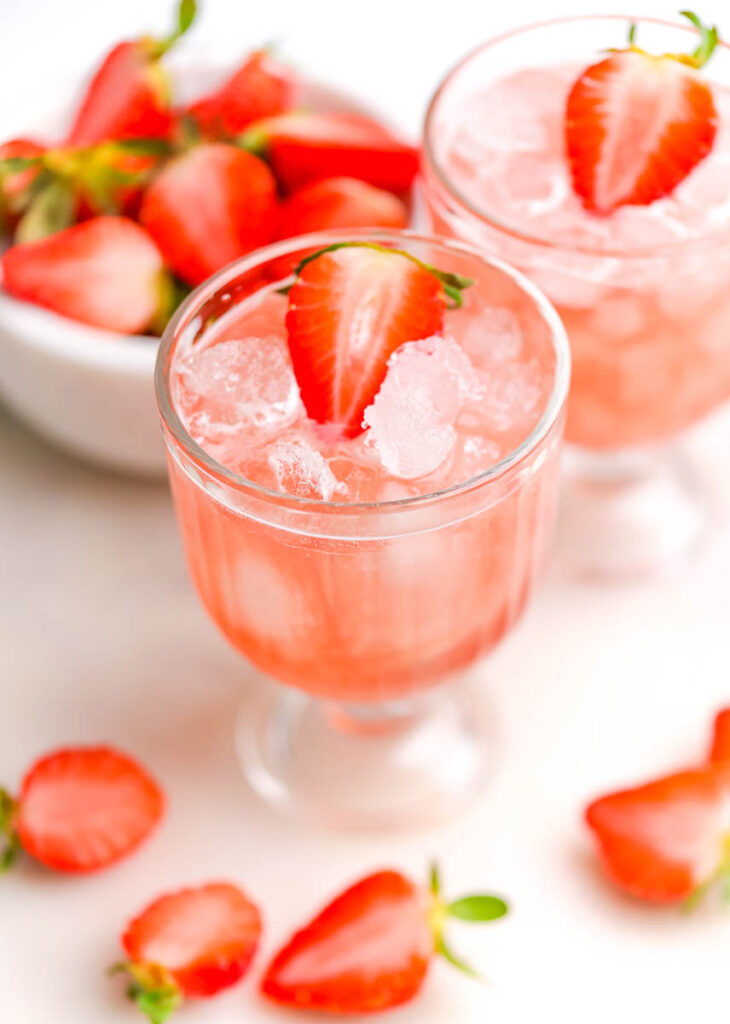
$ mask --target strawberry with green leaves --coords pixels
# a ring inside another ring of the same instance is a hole
[[[236,887],[227,883],[212,883],[171,893],[154,901],[129,923],[121,938],[121,943],[128,959],[112,968],[111,974],[124,973],[128,978],[128,995],[153,1024],[161,1024],[187,999],[209,998],[238,983],[247,972],[259,943],[262,925],[258,908]]]
[[[32,766],[23,779],[18,796],[14,799],[4,790],[0,790],[0,836],[6,839],[0,858],[0,869],[10,867],[20,850],[50,868],[63,872],[88,873],[107,868],[129,854],[146,839],[162,817],[165,801],[160,787],[136,761],[120,752],[104,746],[61,749],[44,757]]]
[[[361,1014],[385,1011],[414,999],[420,993],[433,958],[437,953],[468,974],[475,973],[449,950],[443,934],[449,918],[475,923],[489,922],[505,916],[509,908],[501,898],[491,895],[472,895],[446,904],[442,899],[438,874],[434,868],[429,889],[416,885],[398,871],[386,870],[371,874],[342,892],[276,954],[266,970],[260,987],[263,994],[275,1002],[288,1007],[338,1014]]]
[[[385,377],[390,356],[400,345],[441,333],[448,304],[461,305],[461,293],[472,281],[455,274],[441,271],[406,252],[371,243],[339,242],[304,258],[297,269],[295,280],[288,293],[289,305],[286,320],[288,345],[301,396],[310,418],[333,427],[344,436],[355,436],[363,430],[363,411],[372,402]]]
[[[37,241],[13,246],[0,257],[0,281],[5,291],[19,299],[37,304],[62,315],[102,329],[126,334],[142,333],[148,328],[157,329],[167,320],[175,299],[173,285],[165,269],[160,251],[145,230],[132,220],[122,217],[96,217]]]
[[[730,886],[730,712],[730,708],[717,715],[709,764],[668,775],[640,786],[611,793],[592,802],[586,810],[586,821],[596,840],[600,861],[609,879],[620,888],[641,900],[670,904],[695,900],[718,879]]]
[[[323,178],[350,177],[365,181],[379,188],[399,194],[409,190],[418,169],[418,155],[415,148],[403,142],[373,119],[351,113],[324,113],[295,111],[254,123],[242,136],[239,144],[265,156],[285,190],[291,191]]]
[[[718,118],[711,87],[698,74],[718,46],[718,29],[705,27],[695,14],[682,12],[698,30],[701,40],[693,53],[652,55],[635,46],[635,25],[630,30],[628,48],[612,52],[609,56],[586,69],[574,84],[567,100],[565,119],[566,148],[574,189],[587,209],[604,215],[623,205],[647,205],[670,194],[711,151],[717,131]]]
[[[296,94],[296,82],[290,71],[263,49],[249,55],[245,61],[219,89],[191,104],[185,111],[185,116],[191,119],[197,130],[204,139],[232,139],[254,122],[288,112],[294,105]]]
[[[112,139],[167,136],[173,124],[167,76],[159,60],[190,28],[196,13],[195,0],[180,0],[177,25],[172,33],[164,39],[155,39],[147,36],[117,44],[105,57],[90,83],[66,140],[66,146],[85,147]]]
[[[170,160],[147,188],[140,209],[139,220],[155,240],[169,267],[189,285],[196,285],[227,264],[270,241],[276,228],[277,194],[276,182],[267,165],[257,157],[234,146],[222,143],[207,143],[194,147]]]

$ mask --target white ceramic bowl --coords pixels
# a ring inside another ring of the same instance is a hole
[[[45,437],[70,452],[111,469],[147,476],[161,476],[165,471],[165,458],[154,394],[153,375],[158,339],[117,334],[93,328],[14,299],[0,291],[0,394],[19,417]],[[0,124],[1,139],[21,134],[52,138],[59,136],[58,125],[67,123],[61,112],[52,117],[35,101],[13,111],[13,125]],[[373,115],[366,107],[344,93],[314,82],[301,84],[301,105],[329,111],[342,110]],[[201,94],[222,78],[220,70],[192,65],[175,69],[183,100],[192,82]],[[47,90],[46,95],[72,95],[73,91]]]

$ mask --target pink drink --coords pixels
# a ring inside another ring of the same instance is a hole
[[[179,314],[163,345],[158,380],[175,500],[190,571],[205,607],[230,641],[265,673],[317,696],[357,703],[398,699],[452,676],[495,644],[520,614],[542,565],[552,523],[567,365],[560,325],[547,303],[510,273],[467,251],[424,240],[380,236],[445,269],[474,278],[461,309],[447,312],[444,335],[403,345],[392,357],[381,391],[365,413],[366,430],[345,441],[307,418],[291,366],[284,320],[288,300],[279,293],[282,254],[304,249],[300,240],[275,246],[228,269],[204,286]]]
[[[426,130],[426,173],[428,201],[436,230],[480,245],[522,269],[554,302],[565,324],[571,345],[573,369],[566,433],[569,440],[591,448],[627,448],[668,437],[698,420],[730,396],[730,87],[730,55],[723,45],[702,75],[712,86],[721,125],[712,152],[671,195],[648,206],[624,206],[603,217],[587,211],[573,192],[564,149],[564,110],[569,89],[580,73],[609,47],[624,47],[627,18],[588,18],[547,23],[509,34],[473,53],[447,78],[431,104]],[[652,52],[683,51],[693,46],[691,30],[640,20],[638,42]]]

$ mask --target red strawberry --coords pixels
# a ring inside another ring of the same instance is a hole
[[[196,285],[230,262],[269,241],[275,228],[276,204],[276,183],[267,165],[256,157],[233,146],[220,143],[199,145],[169,162],[152,182],[144,196],[140,212],[140,220],[158,244],[168,265],[189,284]]]
[[[128,925],[120,941],[130,961],[115,967],[114,971],[125,971],[131,978],[129,995],[154,1024],[162,1021],[187,998],[206,998],[236,984],[245,974],[257,949],[262,927],[259,911],[238,888],[226,883],[214,883],[165,895],[151,904]]]
[[[45,307],[70,318],[107,330],[123,333],[137,333],[147,328],[163,313],[170,297],[170,286],[158,248],[143,228],[128,219],[120,217],[99,217],[84,222],[38,241],[12,247],[0,259],[0,270],[3,287],[12,295]]]
[[[442,273],[404,252],[366,243],[341,243],[304,258],[289,293],[289,307],[286,319],[289,348],[302,399],[310,416],[318,422],[337,424],[348,437],[360,433],[364,409],[371,403],[385,376],[389,357],[403,343],[428,337],[442,331],[448,296],[456,305],[461,303],[460,291],[472,282],[455,275]]]
[[[260,984],[263,994],[276,1002],[293,1007],[342,1014],[381,1012],[413,999],[421,989],[434,953],[442,955],[459,969],[474,973],[447,948],[442,932],[449,917],[471,922],[488,922],[504,916],[509,910],[503,899],[489,895],[472,895],[447,904],[441,900],[438,873],[433,869],[429,893],[395,871],[380,871],[359,881],[329,903],[306,927],[296,933],[271,961]]]
[[[395,193],[402,193],[410,187],[418,169],[417,149],[400,141],[376,121],[358,115],[339,113],[289,113],[254,124],[243,140],[243,144],[265,152],[279,180],[287,190],[294,190],[312,181],[335,177],[353,177]]]
[[[147,837],[161,817],[164,809],[164,796],[155,781],[131,758],[111,748],[62,749],[39,760],[25,776],[17,801],[0,790],[0,833],[5,833],[6,845],[3,866],[8,867],[19,847],[48,867],[67,872],[93,872],[107,867],[129,854]]]
[[[295,99],[295,82],[290,72],[276,61],[265,51],[258,51],[251,54],[240,68],[215,92],[194,102],[185,112],[196,122],[199,131],[206,138],[223,138],[237,135],[253,122],[283,113],[291,109]]]
[[[404,228],[408,221],[408,212],[404,203],[391,193],[374,187],[362,181],[352,178],[343,177],[322,180],[306,186],[291,195],[281,206],[278,223],[278,238],[286,238],[317,231],[337,228],[380,227]]]
[[[195,0],[181,0],[178,15],[178,26],[167,39],[157,40],[147,37],[119,43],[107,54],[90,83],[66,141],[69,146],[85,146],[111,139],[157,136],[166,136],[173,123],[169,100],[169,88],[167,78],[159,63],[161,57],[188,30],[195,16]]]
[[[720,711],[717,715],[714,723],[712,744],[709,758],[710,762],[715,764],[730,763],[730,707]]]
[[[718,121],[711,87],[700,80],[697,70],[708,60],[717,44],[717,30],[704,27],[694,15],[686,14],[701,32],[701,42],[694,55],[650,55],[634,47],[616,52],[588,68],[575,83],[568,97],[565,119],[566,143],[574,189],[586,208],[605,214],[624,204],[646,205],[669,194],[712,149]],[[633,45],[633,27],[629,39]]]

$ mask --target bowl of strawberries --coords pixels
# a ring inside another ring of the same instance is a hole
[[[25,132],[0,145],[0,395],[32,428],[65,449],[106,467],[143,475],[159,475],[165,468],[152,377],[158,340],[176,306],[188,292],[228,263],[271,241],[322,229],[350,227],[404,227],[408,221],[410,189],[417,170],[417,151],[347,94],[299,76],[264,49],[248,53],[230,75],[180,61],[174,80],[166,66],[166,56],[187,33],[195,17],[194,0],[181,0],[175,30],[165,38],[142,37],[118,43],[102,58],[58,142],[60,116],[42,119],[55,130],[44,134],[32,117]]]

